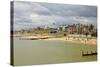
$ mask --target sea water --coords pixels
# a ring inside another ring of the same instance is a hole
[[[82,44],[78,43],[74,43],[61,40],[21,40],[18,38],[14,38],[14,45],[13,43],[14,47],[14,65],[32,65],[36,64],[34,65],[41,64],[49,64],[62,63],[66,63],[79,62],[94,61],[98,60],[97,59],[97,56],[96,55],[90,56],[82,56],[82,52],[87,53],[87,52],[90,53],[92,52],[90,51],[95,52],[97,50],[97,46],[95,45]]]

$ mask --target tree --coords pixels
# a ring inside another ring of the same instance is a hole
[[[89,28],[89,31],[92,32],[92,31],[94,28],[95,27],[91,24]]]

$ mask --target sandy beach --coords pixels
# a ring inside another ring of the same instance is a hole
[[[95,38],[91,39],[82,38],[78,38],[74,39],[75,38],[69,38],[69,39],[65,37],[60,37],[62,38],[53,38],[43,39],[46,40],[62,40],[68,42],[80,43],[84,44],[93,45],[97,45],[97,40]]]
[[[47,36],[36,35],[38,36],[20,36],[21,39],[25,39],[34,40],[41,40],[39,39],[48,40],[62,40],[68,42],[80,43],[84,44],[93,45],[97,45],[97,39],[95,38],[84,38],[78,37],[72,38],[74,37],[69,37],[65,36],[67,37],[61,37],[51,36],[45,35]]]

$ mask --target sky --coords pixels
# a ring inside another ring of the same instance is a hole
[[[79,23],[84,24],[94,24],[96,27],[97,23],[97,7],[95,6],[79,5],[64,4],[48,3],[33,2],[21,1],[14,1],[14,29],[17,30],[24,29],[33,28],[40,27],[38,26],[43,27],[47,26],[50,27],[57,27],[61,25],[68,24],[75,24]]]

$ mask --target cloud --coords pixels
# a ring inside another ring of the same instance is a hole
[[[46,3],[40,3],[41,5],[47,8],[53,13],[56,15],[67,16],[78,16],[91,17],[96,17],[97,15],[97,7],[95,6],[87,6],[83,5],[85,6],[81,5],[74,5],[60,4],[56,4],[52,3],[54,4],[48,3],[50,4]]]
[[[15,29],[30,28],[40,26],[45,26],[45,25],[49,26],[53,26],[53,23],[57,24],[55,25],[58,26],[62,24],[80,23],[91,23],[96,25],[97,23],[97,7],[95,6],[91,6],[75,5],[59,4],[49,3],[45,3],[29,2],[19,1],[15,1],[14,4],[14,24]]]

